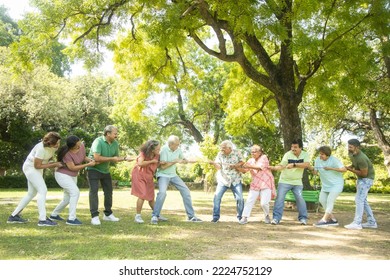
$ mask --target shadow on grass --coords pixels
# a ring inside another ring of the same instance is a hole
[[[161,214],[169,218],[169,222],[161,222],[157,225],[149,224],[151,212],[146,202],[142,213],[145,224],[135,224],[134,219],[136,198],[130,195],[129,189],[114,190],[114,214],[122,219],[118,223],[102,221],[102,226],[90,226],[90,220],[87,191],[83,190],[79,201],[77,213],[79,219],[83,222],[83,226],[69,226],[62,222],[56,227],[38,227],[36,201],[32,201],[25,209],[23,215],[30,220],[28,224],[6,224],[7,217],[14,209],[24,193],[0,192],[0,200],[2,204],[0,216],[0,259],[37,259],[84,260],[115,259],[160,260],[188,260],[251,259],[334,259],[390,259],[390,234],[389,213],[383,210],[390,208],[390,196],[375,195],[371,204],[377,217],[379,226],[377,230],[350,231],[342,226],[351,222],[354,214],[353,195],[342,195],[336,203],[335,213],[340,223],[340,227],[324,228],[298,225],[297,212],[293,210],[285,210],[282,222],[279,226],[266,225],[262,222],[263,216],[258,203],[254,208],[248,224],[242,225],[237,224],[235,202],[231,193],[226,193],[221,204],[221,218],[218,224],[211,223],[213,194],[196,191],[192,192],[193,202],[197,217],[204,220],[203,224],[186,222],[186,216],[180,194],[176,191],[169,191]],[[49,190],[47,204],[48,216],[60,200],[62,195],[61,190]],[[309,222],[314,224],[322,214],[310,213]],[[68,212],[67,207],[61,215],[66,219]],[[103,196],[100,195],[100,206],[103,206]]]

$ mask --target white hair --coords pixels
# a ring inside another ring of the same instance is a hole
[[[225,140],[221,142],[220,146],[223,146],[233,149],[234,147],[233,143],[229,140]]]
[[[172,144],[179,143],[180,141],[179,137],[175,135],[170,135],[167,141],[169,143],[167,144]]]

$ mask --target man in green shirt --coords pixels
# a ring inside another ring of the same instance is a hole
[[[355,203],[355,216],[353,222],[350,224],[345,226],[345,228],[350,229],[377,228],[377,224],[375,219],[371,208],[367,200],[368,193],[373,183],[375,176],[375,171],[371,162],[367,156],[360,150],[360,142],[356,139],[350,139],[348,142],[348,150],[349,156],[353,164],[345,168],[349,171],[353,173],[357,176],[356,190]],[[362,224],[363,213],[366,212],[367,216],[367,222]]]
[[[119,218],[115,217],[112,212],[112,199],[113,191],[112,180],[109,169],[110,163],[115,163],[123,161],[129,161],[134,160],[127,156],[123,157],[119,157],[119,145],[117,141],[118,134],[118,130],[114,125],[109,125],[104,128],[104,135],[95,139],[92,144],[89,155],[91,157],[96,161],[96,165],[87,168],[88,172],[89,194],[89,200],[91,216],[92,217],[91,222],[92,225],[100,225],[99,212],[98,210],[99,206],[98,193],[99,183],[100,181],[104,194],[104,211],[103,220],[115,222],[119,221]]]

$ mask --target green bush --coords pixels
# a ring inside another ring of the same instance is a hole
[[[27,188],[27,180],[25,176],[21,174],[22,175],[16,175],[0,176],[0,188]],[[45,174],[44,178],[47,186],[47,188],[59,188],[59,186],[55,179],[53,174]],[[79,175],[78,180],[78,184],[79,188],[88,188],[88,184],[87,179],[85,175]]]
[[[27,188],[27,181],[25,176],[23,175],[10,175],[8,176],[0,176],[0,188]]]

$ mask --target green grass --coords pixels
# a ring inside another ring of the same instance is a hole
[[[114,214],[121,219],[118,223],[102,221],[102,226],[90,226],[90,217],[88,204],[88,190],[82,189],[76,216],[84,223],[80,226],[69,226],[62,222],[56,227],[38,227],[36,200],[31,201],[23,212],[23,217],[30,219],[28,224],[7,224],[6,220],[27,191],[9,189],[0,191],[0,259],[5,260],[15,259],[28,260],[103,260],[107,259],[170,260],[225,259],[234,259],[237,255],[248,254],[257,254],[258,250],[249,243],[236,244],[249,238],[257,231],[268,238],[271,244],[278,241],[278,233],[276,228],[256,221],[245,226],[238,225],[235,218],[235,203],[231,193],[225,193],[221,208],[221,222],[217,224],[210,223],[213,203],[213,194],[200,191],[192,191],[192,197],[197,216],[206,221],[202,223],[192,223],[186,222],[186,216],[180,194],[176,191],[170,190],[164,205],[162,215],[169,217],[169,222],[161,222],[157,225],[149,225],[151,212],[146,202],[142,215],[146,224],[135,224],[134,219],[136,198],[130,194],[130,188],[114,189]],[[342,194],[337,203],[335,212],[346,213],[353,219],[354,207],[354,194]],[[370,194],[368,199],[375,211],[388,212],[390,204],[390,195]],[[47,198],[47,216],[51,213],[62,197],[62,191],[58,189],[50,189]],[[257,221],[261,216],[260,207],[256,206],[251,214]],[[287,210],[285,215],[287,220],[289,215],[295,216],[296,212]],[[102,217],[103,197],[100,193],[100,208]],[[67,207],[61,215],[66,219],[68,212]],[[322,214],[312,214],[316,220]],[[300,226],[297,230],[302,231]],[[313,229],[306,227],[309,231]]]

